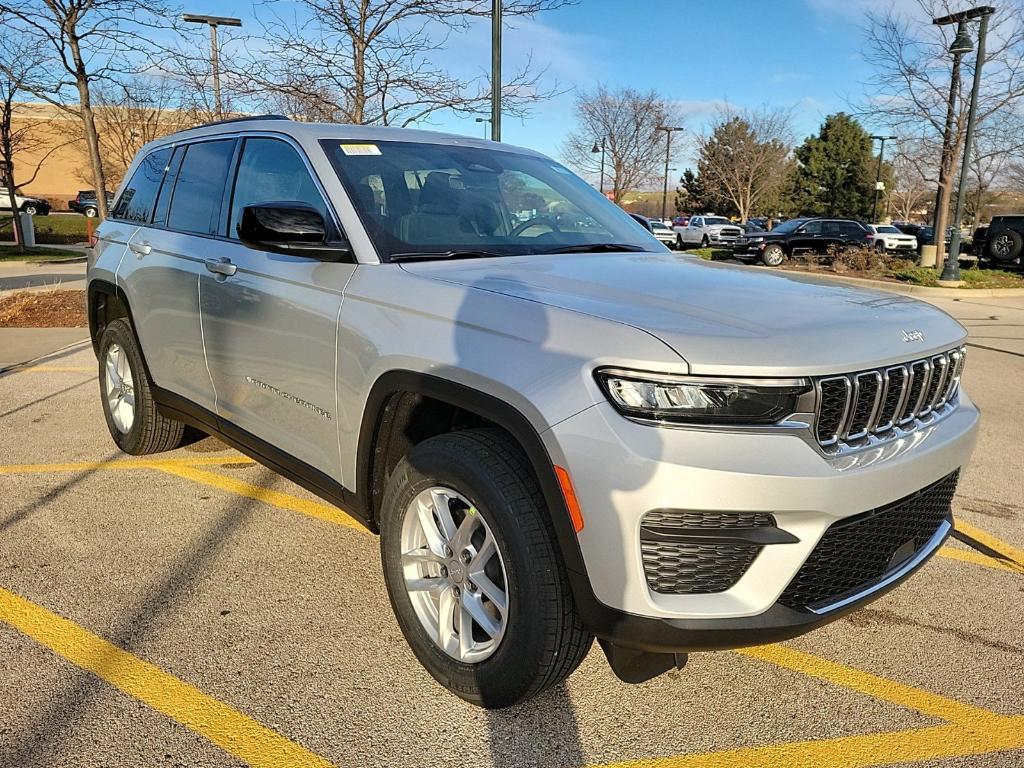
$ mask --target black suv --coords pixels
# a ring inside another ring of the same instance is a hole
[[[805,255],[827,255],[841,251],[852,245],[869,247],[875,234],[858,221],[849,219],[827,218],[797,218],[785,221],[769,232],[751,233],[740,239],[736,250],[755,254],[767,266],[780,266],[785,259]]]
[[[97,216],[98,212],[98,202],[95,190],[80,190],[77,196],[68,202],[69,210],[77,212],[91,218]],[[113,197],[112,193],[106,192],[108,209],[111,206]]]
[[[1001,266],[1007,266],[1013,263],[1021,264],[1024,247],[1024,214],[994,216],[986,231],[984,244],[979,246],[978,251],[979,255],[986,255],[993,262],[997,262]]]

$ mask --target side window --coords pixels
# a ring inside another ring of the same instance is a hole
[[[690,225],[694,227],[703,227],[703,218],[697,217],[690,220]]]
[[[236,229],[245,206],[267,202],[304,202],[314,207],[328,220],[326,205],[302,159],[293,147],[282,141],[269,138],[251,138],[246,139],[237,173],[232,200],[229,233],[230,238],[238,238]],[[376,192],[368,187],[372,195]]]
[[[866,231],[861,228],[861,226],[854,222],[840,222],[840,228],[843,233],[853,237],[864,236]]]
[[[179,169],[185,154],[186,146],[179,146],[175,148],[157,198],[154,214],[152,220],[153,224],[157,226],[165,226],[168,208]]]
[[[200,234],[215,234],[220,220],[222,200],[229,168],[234,149],[235,141],[231,139],[195,143],[188,146],[176,179],[168,217],[168,227],[179,231]]]
[[[805,225],[802,231],[803,234],[812,235],[821,234],[823,230],[822,223],[821,221],[811,221]]]
[[[169,160],[171,156],[171,147],[154,150],[142,160],[121,195],[112,213],[112,218],[138,223],[149,223],[155,200]]]

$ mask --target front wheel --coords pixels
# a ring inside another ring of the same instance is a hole
[[[23,205],[21,211],[26,214],[33,216],[37,215],[38,209],[36,205],[28,203]]]
[[[519,446],[504,433],[493,429],[473,429],[437,436],[417,445],[397,466],[388,481],[381,512],[381,545],[385,579],[396,618],[415,655],[431,675],[451,692],[472,703],[489,708],[509,706],[530,698],[567,678],[587,654],[593,638],[581,624],[555,544],[544,499]]]
[[[783,249],[780,245],[772,244],[765,247],[761,255],[762,260],[765,265],[775,267],[780,266],[786,257]]]
[[[98,212],[97,209],[89,207],[84,210],[84,215],[89,218],[93,218],[96,217]]]

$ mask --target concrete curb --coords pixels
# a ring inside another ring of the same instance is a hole
[[[938,298],[953,298],[962,299],[970,297],[979,298],[1003,297],[1008,298],[1024,297],[1024,288],[984,289],[930,287],[886,281],[839,275],[823,272],[787,270],[792,273],[811,275],[847,284],[884,290],[905,295]]]

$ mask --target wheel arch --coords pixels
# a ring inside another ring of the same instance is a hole
[[[415,443],[420,436],[409,426],[415,416],[409,411],[427,402],[429,418],[450,409],[469,425],[492,425],[506,432],[522,449],[543,493],[564,565],[578,576],[586,574],[583,557],[550,455],[534,425],[517,407],[493,395],[467,385],[429,374],[410,370],[391,370],[381,375],[371,388],[361,421],[357,452],[357,493],[369,520],[376,527],[388,464],[394,460],[394,452]],[[427,437],[454,430],[438,428],[432,435],[429,425],[425,431]],[[577,578],[570,578],[574,586],[581,581]]]

